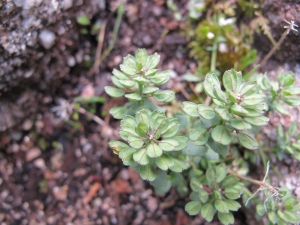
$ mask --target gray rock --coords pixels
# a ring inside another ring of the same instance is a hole
[[[42,45],[45,49],[49,49],[54,45],[55,41],[55,35],[52,31],[46,30],[42,30],[39,35],[39,39]]]

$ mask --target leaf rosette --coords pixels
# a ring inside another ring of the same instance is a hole
[[[126,115],[121,121],[120,130],[119,134],[122,139],[128,142],[128,145],[122,142],[116,141],[111,141],[109,144],[113,151],[119,155],[125,165],[133,166],[140,174],[143,179],[152,180],[156,179],[156,167],[164,171],[169,169],[175,172],[181,172],[188,167],[187,166],[184,161],[178,158],[174,158],[170,153],[175,151],[179,151],[185,148],[187,145],[188,138],[184,136],[175,136],[179,129],[180,125],[177,118],[166,118],[165,113],[158,110],[151,112],[148,110],[144,109],[137,112],[135,116]]]

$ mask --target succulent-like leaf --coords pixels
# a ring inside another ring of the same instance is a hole
[[[149,70],[149,69],[153,69],[156,68],[160,60],[160,56],[156,53],[153,53],[155,54],[149,56],[146,61],[145,66],[145,68]]]
[[[134,78],[133,79],[133,80],[140,84],[149,84],[150,82],[151,81],[141,76],[139,76]]]
[[[115,154],[119,154],[119,152],[120,152],[124,149],[129,147],[128,145],[122,142],[115,140],[113,140],[108,143],[108,144],[111,149],[112,149]]]
[[[156,177],[156,172],[154,167],[150,164],[144,166],[140,166],[139,171],[139,173],[142,179],[150,181],[154,181]]]
[[[146,87],[144,87],[143,90],[143,94],[152,94],[159,90],[159,88],[150,86]]]
[[[214,118],[215,117],[215,113],[213,108],[210,107],[205,105],[199,104],[198,107],[198,112],[200,116],[204,118],[209,120],[210,119]]]
[[[198,105],[192,102],[186,102],[188,101],[182,103],[183,105],[183,111],[190,116],[195,117],[199,117],[198,109]]]
[[[120,67],[121,71],[125,74],[129,76],[133,76],[136,75],[136,68],[132,68],[124,64],[121,64]]]
[[[127,111],[126,107],[120,106],[116,107],[114,107],[110,109],[109,113],[116,119],[120,119],[124,118],[127,112]]]
[[[139,123],[136,128],[135,130],[137,134],[138,134],[142,137],[146,137],[148,132],[148,126],[144,123]]]
[[[234,200],[239,198],[240,196],[240,191],[238,189],[234,188],[230,187],[232,188],[225,188],[224,193],[227,198],[230,199]]]
[[[216,142],[211,138],[210,137],[207,143],[207,144],[210,148],[210,149],[219,154],[223,156],[226,156],[227,155],[229,150],[229,146],[227,145],[223,145]]]
[[[131,88],[136,85],[136,82],[132,80],[119,80],[121,79],[118,80],[121,85],[126,88]]]
[[[204,189],[200,189],[199,192],[199,197],[202,203],[206,203],[208,199],[209,195]]]
[[[183,160],[175,158],[173,158],[174,165],[171,168],[170,166],[170,170],[172,170],[174,172],[180,173],[184,170],[187,169],[187,165],[186,164]]]
[[[177,140],[171,139],[166,139],[158,142],[158,146],[164,151],[171,151],[175,150],[176,147],[179,146],[179,142]]]
[[[230,125],[236,129],[239,130],[247,130],[252,128],[252,126],[248,123],[246,122],[242,119],[233,119],[229,121]]]
[[[111,86],[106,86],[105,89],[105,91],[109,96],[117,98],[118,97],[120,97],[124,95],[126,93],[122,90]]]
[[[180,124],[178,123],[178,119],[176,118],[170,118],[172,119],[168,119],[169,125],[168,123],[168,127],[165,130],[161,132],[162,137],[166,138],[171,137],[172,137],[178,132]]]
[[[244,147],[251,150],[257,149],[259,145],[255,139],[249,135],[244,133],[238,133],[237,136],[239,143]]]
[[[227,167],[222,164],[219,165],[215,167],[216,175],[216,181],[219,183],[226,177],[227,173]]]
[[[188,202],[185,206],[185,211],[190,215],[197,215],[200,211],[201,207],[201,203],[198,201],[190,201],[192,202]]]
[[[164,91],[155,92],[153,96],[156,101],[160,102],[164,102],[170,98],[170,97],[174,96],[175,93],[172,91],[168,90],[164,90]]]
[[[265,101],[265,95],[263,94],[254,94],[252,95],[247,97],[243,97],[245,98],[243,99],[241,104],[242,106],[246,105],[250,106],[255,105],[261,103]]]
[[[244,116],[247,115],[248,111],[240,105],[236,104],[232,105],[230,108],[231,112],[235,114],[240,116]]]
[[[234,91],[234,93],[237,89],[238,80],[236,72],[233,70],[227,70],[223,75],[223,84],[226,90],[229,91]]]
[[[155,69],[152,69],[148,70],[145,74],[145,76],[154,76],[157,72],[159,70]]]
[[[135,161],[141,165],[147,165],[150,161],[150,159],[147,154],[147,150],[145,149],[141,149],[137,151],[133,154],[133,157],[134,161]]]
[[[229,129],[227,128],[223,125],[218,125],[213,129],[211,134],[214,141],[215,141],[223,145],[228,145],[231,141],[231,135]]]
[[[241,96],[246,97],[250,96],[254,94],[259,93],[257,92],[261,89],[260,88],[255,81],[251,81],[244,83],[241,87],[240,94]]]
[[[234,218],[231,212],[226,213],[218,212],[218,217],[220,221],[221,222],[225,225],[233,224],[234,222]]]
[[[216,98],[214,91],[215,88],[220,88],[220,83],[218,78],[214,73],[210,73],[206,75],[205,80],[203,83],[204,89],[206,94],[212,98]]]
[[[148,55],[146,49],[137,49],[135,55],[136,61],[144,65],[145,64],[148,57]]]
[[[132,93],[130,94],[126,94],[125,97],[129,99],[131,101],[138,101],[142,100],[142,96],[137,93]]]
[[[183,149],[187,146],[188,138],[184,136],[176,136],[176,140],[177,140],[179,144],[174,150],[174,151],[178,151]]]
[[[161,156],[163,152],[161,148],[156,144],[155,143],[151,143],[147,148],[147,153],[150,158],[154,158],[159,157]]]
[[[257,126],[263,126],[267,124],[269,120],[269,118],[264,116],[259,116],[255,117],[245,117],[244,120],[250,124]]]
[[[127,56],[123,58],[123,64],[124,64],[130,68],[134,68],[135,70],[136,66],[136,62],[137,64],[135,57],[129,54],[128,56],[127,54]]]
[[[147,110],[143,109],[144,110],[141,110],[137,112],[136,113],[136,114],[135,118],[137,123],[143,123],[147,125],[148,128],[150,125],[150,114]]]
[[[115,68],[112,72],[114,76],[118,79],[124,80],[129,79],[128,76],[127,76],[123,73],[120,71],[116,69]]]
[[[197,145],[203,145],[207,143],[209,136],[209,134],[206,129],[202,128],[199,128],[195,130],[190,133],[190,136],[189,136],[192,141]]]
[[[238,202],[233,200],[227,199],[225,199],[224,202],[225,202],[227,206],[230,211],[238,211],[238,210],[241,206]]]
[[[123,161],[124,165],[131,165],[133,162],[134,164],[133,155],[136,151],[135,149],[129,147],[124,149],[120,152],[119,156]]]
[[[227,121],[229,121],[231,117],[230,118],[230,114],[227,108],[228,107],[217,106],[215,109],[215,111],[218,115],[220,117],[224,120]]]
[[[219,200],[219,199],[215,201],[214,204],[215,208],[220,212],[223,213],[228,213],[229,211],[227,204],[222,200]]]
[[[214,95],[219,101],[223,102],[227,102],[227,96],[225,92],[224,92],[219,88],[214,88]]]
[[[122,89],[125,88],[119,81],[118,78],[117,78],[114,76],[112,76],[111,79],[114,85],[117,87]]]
[[[166,70],[166,71],[159,72],[154,75],[154,76],[148,78],[156,85],[161,85],[165,83],[170,79],[170,75],[169,71]]]
[[[164,153],[160,157],[156,158],[155,159],[155,163],[159,168],[163,170],[167,170],[174,165],[173,158],[168,155]]]
[[[201,214],[204,219],[209,222],[211,222],[212,221],[214,216],[216,212],[216,210],[213,206],[212,204],[208,203],[204,204],[201,208]]]
[[[141,148],[144,144],[144,142],[142,138],[140,137],[133,136],[129,136],[128,139],[129,145],[132,147],[136,149]]]

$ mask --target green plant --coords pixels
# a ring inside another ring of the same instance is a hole
[[[112,97],[126,97],[129,101],[122,106],[113,107],[110,112],[114,118],[121,119],[119,135],[125,142],[113,140],[108,143],[111,148],[122,159],[124,164],[130,166],[138,172],[143,179],[149,180],[158,193],[166,193],[174,185],[180,194],[184,195],[188,193],[187,182],[191,185],[192,192],[190,196],[191,201],[187,203],[185,209],[191,215],[201,214],[207,221],[212,221],[215,214],[223,224],[231,224],[235,221],[231,211],[237,211],[240,207],[238,200],[245,190],[249,197],[249,192],[244,186],[241,180],[260,186],[257,192],[266,189],[273,194],[265,200],[266,206],[265,210],[269,210],[268,202],[274,202],[274,206],[271,207],[277,217],[282,219],[272,223],[277,225],[282,221],[288,222],[300,220],[300,216],[296,212],[299,207],[299,203],[291,200],[292,208],[282,210],[282,204],[286,205],[284,196],[281,201],[274,201],[283,194],[264,180],[260,181],[249,178],[240,174],[247,171],[248,164],[238,151],[256,150],[260,145],[259,141],[254,135],[260,126],[266,125],[269,120],[264,113],[276,102],[288,98],[292,106],[298,103],[289,95],[286,97],[282,96],[284,90],[292,90],[292,75],[279,75],[279,83],[284,85],[276,91],[268,91],[271,86],[266,85],[269,81],[264,78],[264,87],[260,76],[252,76],[252,81],[245,81],[241,73],[232,69],[225,72],[223,76],[218,76],[214,73],[208,73],[203,83],[203,88],[210,101],[209,105],[183,102],[183,110],[190,118],[174,109],[164,112],[164,108],[156,104],[157,102],[164,103],[172,102],[173,106],[177,105],[174,92],[170,90],[159,90],[158,86],[165,84],[170,78],[170,73],[166,71],[159,72],[156,68],[160,59],[157,54],[148,55],[146,49],[137,49],[135,56],[127,55],[120,66],[121,70],[113,69],[112,83],[117,87],[109,86],[105,88],[107,94]]]

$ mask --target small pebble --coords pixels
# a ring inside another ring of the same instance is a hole
[[[49,49],[54,45],[55,41],[55,35],[52,31],[46,30],[42,30],[39,35],[39,39],[42,45],[45,49]]]

